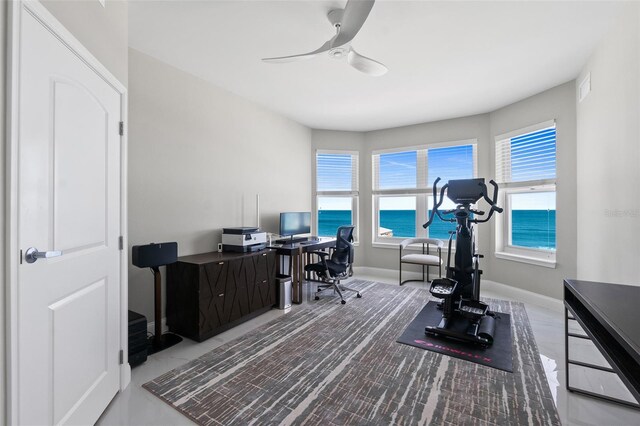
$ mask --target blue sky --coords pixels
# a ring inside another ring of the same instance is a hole
[[[380,174],[379,189],[416,188],[417,178],[417,151],[409,151],[407,152],[402,152],[385,154],[381,154],[379,165]]]
[[[427,162],[428,175],[425,182],[425,176],[417,177],[417,152],[413,151],[384,154],[380,154],[380,174],[379,189],[398,189],[402,188],[431,187],[437,177],[441,177],[443,182],[454,179],[465,179],[473,177],[473,145],[456,146],[428,149]]]

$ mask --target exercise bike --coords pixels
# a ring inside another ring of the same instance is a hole
[[[480,277],[483,271],[479,269],[479,260],[483,256],[475,252],[474,229],[475,224],[488,222],[495,212],[502,213],[503,209],[496,205],[498,194],[498,186],[492,179],[490,183],[493,187],[493,197],[489,199],[488,190],[483,178],[451,180],[441,188],[438,198],[437,184],[442,180],[438,176],[433,185],[433,196],[434,204],[428,222],[423,225],[425,229],[432,224],[435,217],[445,222],[457,222],[455,248],[455,265],[451,267],[451,250],[453,233],[451,233],[448,244],[448,255],[446,271],[446,278],[433,279],[429,292],[435,297],[443,300],[437,307],[443,311],[442,318],[438,325],[426,325],[425,330],[426,335],[442,336],[487,347],[492,344],[495,331],[495,314],[489,310],[489,306],[480,301]],[[490,205],[490,210],[485,218],[485,212],[472,209],[471,205],[476,203],[482,198]],[[443,202],[445,194],[457,205],[455,209],[439,211]]]

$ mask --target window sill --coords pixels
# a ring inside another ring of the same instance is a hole
[[[536,257],[516,254],[504,252],[495,252],[495,257],[499,259],[508,260],[518,262],[554,269],[556,268],[556,261],[543,259]]]
[[[398,249],[399,243],[391,243],[374,242],[371,247],[376,248],[393,249],[397,250]]]

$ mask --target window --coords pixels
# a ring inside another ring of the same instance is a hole
[[[358,230],[357,226],[358,188],[358,152],[336,151],[316,151],[316,160],[315,225],[315,231],[318,236],[331,236],[335,237],[338,227],[344,225],[356,225],[354,236],[357,242]]]
[[[501,188],[501,203],[505,206],[505,211],[497,222],[496,243],[497,251],[496,256],[513,260],[519,260],[550,267],[555,267],[556,243],[556,134],[555,122],[551,121],[496,137],[496,180]]]
[[[396,243],[406,238],[431,236],[445,240],[449,238],[449,230],[455,230],[455,224],[443,222],[438,219],[426,230],[421,226],[427,221],[429,210],[432,206],[432,185],[436,178],[440,177],[443,184],[452,179],[462,179],[476,177],[476,147],[475,140],[471,140],[396,150],[375,151],[372,156],[373,174],[373,241],[379,243]],[[451,208],[452,203],[446,199],[442,208]]]

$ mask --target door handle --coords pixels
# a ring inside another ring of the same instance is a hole
[[[25,253],[25,259],[27,263],[32,263],[36,262],[39,258],[49,258],[61,256],[64,253],[61,251],[47,251],[41,252],[36,249],[38,248],[30,247]]]

